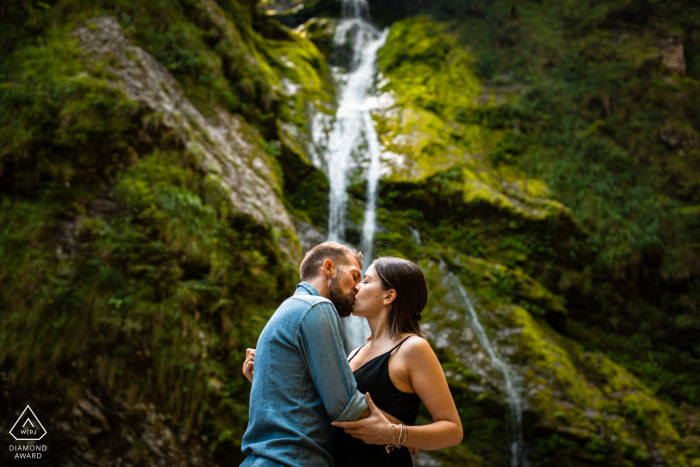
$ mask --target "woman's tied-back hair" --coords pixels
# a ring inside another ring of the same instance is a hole
[[[363,254],[359,251],[342,244],[334,242],[325,242],[316,246],[307,252],[300,266],[300,277],[302,281],[306,281],[314,279],[318,274],[321,266],[326,259],[330,259],[338,268],[350,263],[350,258],[354,258],[358,262],[360,269],[363,269]]]
[[[377,258],[373,263],[380,282],[384,290],[394,289],[396,293],[396,298],[393,302],[387,318],[388,324],[388,331],[391,338],[399,337],[404,333],[416,334],[424,337],[419,321],[421,317],[421,313],[427,304],[428,294],[427,282],[421,269],[414,262],[395,257],[388,256]],[[371,334],[367,340],[371,340]]]

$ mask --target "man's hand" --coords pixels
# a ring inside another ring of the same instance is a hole
[[[392,430],[390,422],[376,406],[373,402],[368,392],[365,396],[370,412],[369,417],[352,422],[333,422],[332,425],[343,429],[349,434],[367,444],[384,445],[391,444],[392,440]],[[399,433],[394,433],[395,438]]]
[[[245,377],[252,383],[254,375],[254,360],[256,349],[246,349],[246,358],[244,362],[242,371]]]

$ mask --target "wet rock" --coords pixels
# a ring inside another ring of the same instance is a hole
[[[700,147],[700,139],[696,131],[689,127],[669,120],[659,132],[659,138],[671,148],[680,149],[687,147],[692,148],[696,148]]]
[[[319,231],[311,224],[300,220],[294,219],[294,223],[303,253],[308,251],[315,246],[326,241],[327,236]]]
[[[574,447],[560,465],[567,465],[591,458],[590,450],[601,443],[607,446],[611,460],[609,465],[624,465],[613,460],[635,452],[638,457],[648,456],[661,465],[666,465],[680,454],[678,444],[681,439],[671,419],[671,407],[660,400],[633,375],[603,355],[586,352],[576,343],[561,336],[543,322],[534,318],[521,307],[514,305],[496,305],[493,301],[494,294],[477,288],[469,293],[480,322],[500,359],[510,367],[515,387],[521,398],[523,429],[526,444],[535,442],[530,436],[540,440],[553,436],[563,437]],[[502,371],[480,340],[474,339],[475,325],[454,283],[444,269],[423,264],[431,289],[431,297],[425,315],[425,329],[444,366],[447,379],[454,391],[466,391],[472,395],[457,398],[459,410],[462,414],[484,409],[484,401],[506,407],[509,399]],[[459,466],[443,452],[430,453],[436,460]],[[489,408],[491,416],[499,416],[497,411]],[[501,433],[503,442],[507,441],[507,433]]]
[[[129,405],[121,394],[109,395],[97,387],[95,392],[85,389],[73,404],[60,395],[58,403],[44,404],[40,403],[32,404],[32,408],[46,429],[47,435],[36,444],[47,445],[41,461],[48,465],[60,465],[66,467],[85,467],[98,465],[102,467],[117,467],[136,465],[159,467],[215,465],[203,443],[194,436],[188,436],[184,433],[176,436],[176,429],[167,415],[159,412],[155,405],[141,402]],[[16,387],[6,373],[0,373],[0,385],[4,388],[0,398],[0,444],[18,444],[7,433],[10,427],[4,425],[5,421],[15,420],[28,402],[20,395],[47,389],[36,387]],[[5,449],[0,452],[0,465],[11,465],[11,452]]]
[[[270,156],[255,144],[256,132],[238,117],[230,114],[222,109],[216,109],[212,117],[206,119],[185,95],[178,82],[155,58],[139,47],[133,45],[125,35],[116,19],[112,17],[101,17],[90,20],[73,32],[90,60],[102,60],[108,71],[120,78],[112,84],[122,90],[128,98],[140,102],[159,117],[159,124],[170,130],[188,151],[197,158],[203,168],[230,193],[230,201],[240,212],[250,216],[263,226],[270,223],[281,231],[295,229],[278,194],[279,186]],[[291,239],[287,239],[285,248],[292,258],[297,255]],[[212,8],[216,7],[204,2]]]
[[[679,75],[684,75],[687,67],[684,52],[683,44],[678,37],[670,37],[661,42],[662,54],[662,63],[673,73]]]

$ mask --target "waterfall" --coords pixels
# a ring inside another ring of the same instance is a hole
[[[366,0],[343,0],[342,6],[345,17],[338,25],[334,39],[336,46],[344,45],[349,35],[352,39],[352,56],[342,89],[334,126],[329,135],[325,153],[325,158],[330,186],[328,239],[332,241],[343,241],[346,227],[348,175],[352,168],[352,152],[362,140],[366,143],[370,160],[369,167],[366,174],[367,182],[367,200],[363,225],[361,246],[367,266],[373,257],[372,244],[376,228],[376,203],[377,187],[381,169],[381,150],[377,134],[374,128],[370,111],[366,103],[367,93],[374,80],[377,52],[384,45],[389,29],[380,32],[365,19],[369,17],[369,8]],[[365,319],[351,316],[343,321],[347,346],[351,349],[364,344],[369,328]]]
[[[420,234],[416,229],[409,225],[408,227],[409,231],[411,234],[412,238],[416,244],[421,245],[422,245],[422,240]]]
[[[367,201],[364,214],[361,245],[366,265],[371,262],[373,255],[373,242],[376,226],[377,187],[381,172],[381,151],[378,136],[374,128],[370,111],[366,103],[367,93],[374,80],[377,52],[385,43],[389,29],[380,32],[365,19],[370,15],[367,0],[342,0],[343,18],[338,25],[334,38],[335,46],[345,45],[348,36],[352,37],[352,52],[345,83],[342,87],[335,123],[328,137],[325,154],[325,159],[330,185],[328,239],[334,241],[344,241],[348,198],[347,191],[352,152],[360,141],[365,141],[370,162],[366,173],[367,185]],[[515,372],[502,360],[492,345],[459,278],[450,272],[448,277],[459,294],[460,299],[469,312],[471,326],[480,343],[503,376],[509,411],[509,426],[511,434],[511,467],[528,467],[523,457],[522,405]],[[365,319],[351,316],[343,320],[346,345],[349,350],[363,345],[369,328]],[[417,243],[421,243],[420,233],[409,225],[410,231]]]
[[[364,128],[371,159],[369,175],[373,175],[374,181],[368,184],[368,191],[376,192],[376,181],[379,176],[379,158],[380,154],[378,138],[373,127],[369,110],[364,104],[367,92],[374,79],[376,58],[377,51],[384,45],[388,31],[381,34],[372,26],[362,19],[354,18],[341,21],[336,31],[336,41],[344,40],[348,32],[354,32],[353,54],[352,61],[357,67],[347,75],[347,80],[342,90],[335,124],[329,136],[325,157],[327,163],[330,186],[329,207],[329,240],[339,241],[344,239],[347,210],[347,196],[348,174],[351,167],[351,155]]]
[[[344,17],[357,18],[369,18],[369,9],[368,5],[367,0],[343,0],[341,8],[342,8],[342,14]]]
[[[449,271],[448,277],[454,288],[458,291],[460,300],[469,312],[470,325],[480,344],[503,376],[509,415],[509,424],[511,439],[510,443],[511,453],[511,467],[529,466],[523,455],[522,410],[522,401],[517,383],[517,375],[512,369],[499,355],[492,345],[469,297],[460,279]]]
[[[369,169],[367,173],[367,201],[364,215],[364,219],[362,233],[362,250],[367,264],[371,261],[373,253],[373,241],[376,228],[376,217],[377,189],[379,180],[381,173],[381,152],[377,134],[374,128],[371,116],[369,110],[362,110],[363,116],[365,131],[370,159]]]

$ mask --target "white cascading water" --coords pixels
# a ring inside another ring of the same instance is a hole
[[[362,248],[366,265],[371,262],[373,254],[373,240],[376,229],[376,208],[378,183],[381,173],[381,151],[379,141],[366,100],[368,91],[374,81],[377,52],[385,44],[388,29],[381,32],[368,22],[369,8],[366,0],[342,0],[342,11],[345,18],[338,25],[334,39],[336,46],[344,45],[349,34],[352,38],[352,55],[345,84],[342,89],[341,96],[334,126],[328,137],[325,156],[330,186],[328,240],[340,241],[344,239],[348,197],[347,191],[352,152],[361,141],[366,144],[370,162],[366,173],[367,183],[367,200],[362,231]],[[527,463],[523,458],[522,403],[514,372],[500,357],[492,345],[460,280],[452,272],[447,275],[470,314],[470,324],[480,343],[503,376],[509,411],[509,425],[511,432],[511,467],[527,467]],[[344,319],[344,330],[348,348],[353,349],[364,344],[369,328],[365,319],[351,316]],[[412,234],[420,244],[420,234],[411,227]]]
[[[528,466],[523,454],[524,443],[522,429],[522,400],[516,383],[517,375],[511,368],[499,355],[492,345],[469,297],[459,278],[449,271],[448,278],[459,293],[459,297],[469,312],[471,327],[479,342],[503,376],[506,395],[506,400],[509,410],[509,426],[511,433],[511,467]]]
[[[369,18],[369,8],[368,4],[366,0],[343,0],[341,8],[342,8],[342,14],[344,17],[355,18]]]
[[[369,8],[366,0],[342,0],[343,13],[347,17],[339,22],[334,39],[336,46],[344,45],[349,35],[352,39],[352,56],[342,89],[334,127],[329,135],[325,158],[330,186],[328,239],[332,241],[343,241],[346,228],[348,175],[352,167],[352,152],[362,140],[366,143],[370,162],[366,175],[367,181],[367,201],[362,232],[362,249],[367,265],[372,259],[372,244],[376,227],[376,193],[381,170],[381,152],[379,140],[373,124],[369,108],[366,104],[367,93],[374,81],[377,52],[385,43],[388,30],[380,32],[365,19],[369,13]],[[348,347],[352,349],[364,344],[369,328],[365,319],[351,316],[344,320],[344,331]]]
[[[367,174],[367,201],[364,213],[364,219],[362,233],[362,249],[367,265],[371,261],[373,253],[373,241],[376,228],[376,215],[377,193],[378,184],[381,173],[381,151],[377,134],[373,124],[369,110],[365,110],[363,113],[365,132],[370,158],[370,162]]]

